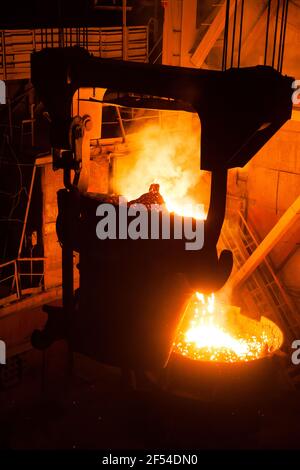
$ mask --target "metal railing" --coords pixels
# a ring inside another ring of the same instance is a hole
[[[278,277],[275,273],[271,261],[266,256],[258,268],[255,271],[244,283],[240,289],[243,293],[240,297],[245,307],[250,313],[253,309],[261,315],[271,316],[275,319],[278,319],[285,330],[287,336],[293,336],[300,332],[300,316],[294,304],[286,292]],[[223,246],[231,250],[233,254],[235,269],[240,269],[245,262],[259,245],[258,238],[240,211],[238,211],[235,223],[231,225],[229,217],[224,223],[221,234],[221,242]]]
[[[89,28],[44,28],[29,30],[3,30],[0,34],[0,79],[17,79],[30,78],[30,54],[34,51],[38,51],[48,47],[50,48],[74,46],[79,46],[85,48],[96,57],[107,58],[122,59],[123,55],[123,40],[124,36],[122,27],[91,27]],[[127,60],[143,62],[148,61],[148,26],[130,26],[125,28],[127,32],[125,36],[127,53]]]
[[[30,293],[30,291],[38,289],[43,290],[44,286],[44,265],[45,257],[39,257],[33,258],[29,257],[25,257],[23,258],[17,258],[4,263],[0,264],[0,304],[10,302],[8,301],[21,299],[24,293]]]

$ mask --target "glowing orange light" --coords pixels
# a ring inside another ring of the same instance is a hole
[[[151,184],[156,183],[160,184],[160,193],[163,197],[166,207],[169,211],[185,217],[192,217],[203,220],[207,217],[202,202],[205,198],[209,184],[206,180],[210,177],[207,172],[200,172],[199,161],[200,145],[199,141],[200,131],[199,122],[197,128],[193,130],[188,122],[183,119],[181,127],[174,132],[169,127],[163,128],[155,124],[146,126],[134,135],[135,150],[131,150],[130,155],[118,163],[120,173],[116,175],[116,186],[119,193],[125,196],[128,201],[134,200],[144,193]],[[123,171],[120,169],[124,165]]]
[[[260,322],[248,318],[240,314],[238,307],[226,306],[216,302],[214,294],[207,296],[197,292],[193,296],[188,306],[174,343],[174,351],[195,360],[201,360],[223,362],[249,361],[258,359],[280,348],[283,341],[282,331],[271,321],[263,317]]]

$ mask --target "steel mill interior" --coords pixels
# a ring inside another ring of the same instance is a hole
[[[300,0],[79,0],[55,2],[9,2],[0,17],[0,449],[26,450],[187,449],[300,449]]]

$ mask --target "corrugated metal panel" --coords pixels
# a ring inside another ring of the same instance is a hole
[[[91,53],[97,57],[122,59],[123,43],[122,27],[102,28],[66,28],[62,29],[54,28],[27,30],[6,30],[1,32],[0,37],[0,79],[21,79],[30,77],[30,53],[35,50],[38,51],[47,47],[72,46],[77,45],[84,47]],[[148,58],[148,26],[134,26],[127,28],[127,40],[128,60],[146,62]]]

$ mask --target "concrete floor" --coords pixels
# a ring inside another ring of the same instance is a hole
[[[58,341],[45,352],[30,349],[20,354],[22,366],[22,376],[10,382],[10,387],[5,387],[5,379],[1,389],[1,373],[0,369],[0,449],[120,449],[195,448],[199,449],[224,448],[300,448],[300,390],[284,383],[281,392],[274,401],[268,400],[263,406],[248,410],[236,408],[230,412],[218,409],[218,405],[210,405],[180,398],[160,390],[157,386],[139,378],[137,390],[131,391],[123,380],[119,369],[104,365],[75,353],[73,367],[70,375],[68,348],[64,341]],[[29,341],[31,331],[44,325],[46,316],[37,305],[1,318],[1,335],[8,345]]]
[[[79,355],[75,356],[73,372],[71,378],[67,373],[67,352],[65,342],[58,342],[47,351],[46,355],[38,351],[30,351],[24,354],[24,373],[23,378],[18,385],[0,392],[0,448],[17,449],[147,449],[168,448],[179,449],[188,447],[200,449],[223,448],[300,448],[300,390],[284,390],[276,400],[257,410],[255,419],[259,419],[259,426],[254,432],[250,432],[250,424],[244,420],[242,433],[239,423],[235,431],[236,421],[228,420],[215,409],[215,414],[205,406],[201,408],[193,402],[182,408],[180,399],[145,386],[138,391],[131,391],[121,386],[120,370],[95,363]]]

